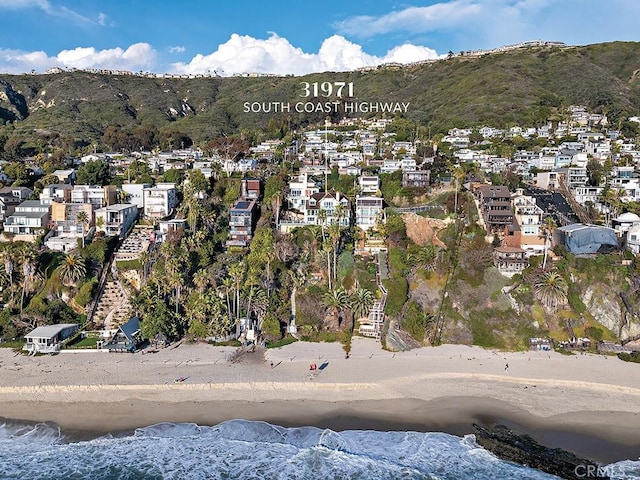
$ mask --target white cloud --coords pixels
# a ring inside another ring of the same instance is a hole
[[[21,73],[33,71],[43,72],[52,67],[85,69],[94,68],[135,71],[144,70],[150,70],[155,64],[156,52],[148,43],[137,43],[124,50],[120,48],[97,50],[93,47],[80,47],[70,50],[64,50],[52,57],[41,51],[33,52],[27,52],[12,50],[0,50],[0,71],[8,73]]]
[[[169,48],[169,52],[172,53],[182,53],[186,51],[186,48],[183,46],[174,46]]]
[[[104,13],[100,12],[98,16],[98,24],[103,26],[107,25],[108,21],[108,15]]]
[[[368,66],[373,66],[389,62],[397,62],[408,63],[423,60],[437,58],[437,53],[432,49],[407,44],[391,50],[383,57],[366,54],[360,45],[353,43],[341,36],[335,35],[325,40],[317,53],[307,53],[291,44],[287,39],[272,33],[268,39],[261,39],[233,34],[228,41],[218,46],[217,50],[208,55],[198,54],[188,63],[173,63],[173,69],[179,73],[197,74],[216,71],[225,75],[250,72],[300,75],[313,72],[334,71],[346,71]]]
[[[428,6],[413,6],[376,16],[353,16],[334,24],[338,33],[355,38],[369,38],[381,35],[402,33],[411,35],[428,35],[433,43],[437,37],[442,48],[474,49],[489,48],[535,39],[564,41],[569,44],[582,44],[621,40],[637,40],[637,19],[640,14],[640,2],[624,0],[610,0],[606,2],[595,0],[443,0]]]

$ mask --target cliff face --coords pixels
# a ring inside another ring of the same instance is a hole
[[[8,82],[0,79],[0,120],[9,121],[17,121],[26,119],[29,114],[29,110],[26,99],[20,92],[16,91],[12,85]]]

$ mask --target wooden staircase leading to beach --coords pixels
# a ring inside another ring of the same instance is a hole
[[[361,324],[358,331],[360,335],[364,336],[373,337],[380,341],[385,319],[385,309],[387,297],[387,291],[383,284],[382,280],[388,278],[388,270],[386,262],[386,252],[381,252],[376,255],[377,270],[376,277],[376,282],[381,294],[380,298],[373,304],[369,312],[367,322]]]

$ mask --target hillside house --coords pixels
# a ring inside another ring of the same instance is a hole
[[[227,248],[233,247],[240,248],[247,248],[251,242],[258,214],[257,199],[252,199],[240,198],[230,210],[229,231],[229,235],[226,244]]]

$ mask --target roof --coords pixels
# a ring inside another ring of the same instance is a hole
[[[522,249],[517,247],[507,246],[499,246],[501,247],[497,247],[494,249],[496,252],[505,253],[527,253]]]
[[[97,212],[120,211],[124,210],[132,208],[132,207],[137,209],[138,208],[136,205],[132,204],[113,204],[115,205],[111,205],[94,210]]]
[[[135,335],[139,332],[140,328],[140,322],[138,317],[133,317],[128,321],[119,327],[119,330],[126,336],[129,341],[133,341]]]
[[[78,327],[78,324],[57,324],[51,325],[38,327],[26,335],[24,337],[39,338],[50,338],[54,337],[64,330],[73,327]]]
[[[616,235],[615,230],[607,227],[577,223],[557,228],[555,231],[564,234],[564,243],[570,253],[578,255],[583,254],[596,253],[604,245],[608,245],[614,247],[618,247],[618,241]]]
[[[640,222],[640,216],[634,213],[630,212],[626,212],[614,219],[614,221],[622,223],[629,223]]]

